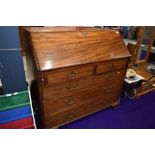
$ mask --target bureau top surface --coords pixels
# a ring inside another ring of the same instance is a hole
[[[42,71],[61,68],[72,66],[92,63],[97,62],[114,59],[129,57],[130,55],[125,45],[123,40],[118,32],[110,30],[105,30],[97,28],[93,28],[71,27],[48,27],[38,28],[32,27],[26,29],[30,34],[31,42],[35,59],[38,69]]]

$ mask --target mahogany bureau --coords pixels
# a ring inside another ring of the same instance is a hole
[[[37,105],[41,116],[42,128],[51,128],[56,127],[80,118],[109,106],[113,106],[118,104],[129,59],[130,55],[119,33],[111,30],[104,30],[99,28],[79,27],[25,27],[24,30],[25,36],[24,41],[25,43],[27,67],[29,75],[29,84],[32,90],[32,96],[37,96],[35,105]]]

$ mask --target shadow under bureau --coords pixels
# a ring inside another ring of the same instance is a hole
[[[32,99],[34,95],[35,104],[38,108],[40,115],[42,124],[42,128],[51,128],[56,127],[80,118],[104,108],[117,105],[119,101],[129,59],[130,55],[119,33],[115,31],[96,28],[82,27],[23,27],[24,35],[24,44],[26,51],[26,56],[29,84],[31,88]]]

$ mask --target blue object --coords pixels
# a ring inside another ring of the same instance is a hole
[[[9,49],[18,48],[22,48],[20,47],[20,43],[19,36],[18,27],[12,26],[0,26],[0,49]]]
[[[147,50],[143,50],[141,49],[140,57],[139,60],[145,60],[145,59],[147,55]]]
[[[1,111],[0,114],[0,124],[6,123],[17,120],[22,119],[27,117],[32,116],[31,111],[30,105],[26,106],[25,106],[18,108],[5,111]]]
[[[122,30],[123,32],[122,37],[125,38],[127,37],[128,31],[128,26],[122,26]]]
[[[24,70],[22,57],[20,44],[18,31],[18,27],[13,27],[9,26],[11,27],[0,27],[0,78],[2,82],[4,94],[12,93],[22,91],[27,90],[27,88]]]

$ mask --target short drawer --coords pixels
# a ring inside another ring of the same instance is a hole
[[[121,59],[119,60],[113,60],[100,63],[97,64],[96,70],[96,74],[100,74],[104,73],[109,72],[120,69],[126,69],[128,61],[127,59]]]
[[[45,128],[50,128],[54,127],[59,126],[72,121],[85,116],[92,113],[104,108],[108,107],[109,106],[113,103],[118,101],[119,100],[109,97],[111,96],[106,96],[105,98],[101,99],[97,99],[93,101],[88,102],[73,108],[59,112],[53,115],[45,116],[43,117]]]
[[[154,90],[155,90],[155,81],[149,81],[151,82],[146,82],[146,83],[141,85],[141,86],[137,91],[137,93],[144,94],[142,93],[148,92]]]
[[[73,67],[68,68],[55,70],[46,72],[44,73],[45,81],[45,82],[47,85],[59,83],[71,81],[75,79],[76,79],[87,76],[93,75],[95,68],[95,66],[91,65],[87,66]]]
[[[100,89],[98,88],[87,91],[85,91],[78,93],[74,94],[59,98],[47,100],[43,101],[44,113],[46,115],[60,111],[63,109],[67,109],[73,107],[74,107],[83,103],[92,101],[98,99],[102,99],[108,95],[110,95],[114,97],[118,97],[119,99],[120,93],[119,89],[118,91],[118,86],[115,84],[110,85],[112,86],[106,85],[102,88]]]
[[[115,83],[115,84],[119,83],[117,84],[121,85],[117,87],[119,87],[122,85],[124,76],[125,76],[125,70],[121,70],[113,72],[107,74],[92,76],[85,78],[84,78],[77,80],[56,85],[43,87],[43,100],[46,100],[57,97],[61,97],[83,91],[92,89],[93,88],[98,88],[103,87],[107,84]]]

